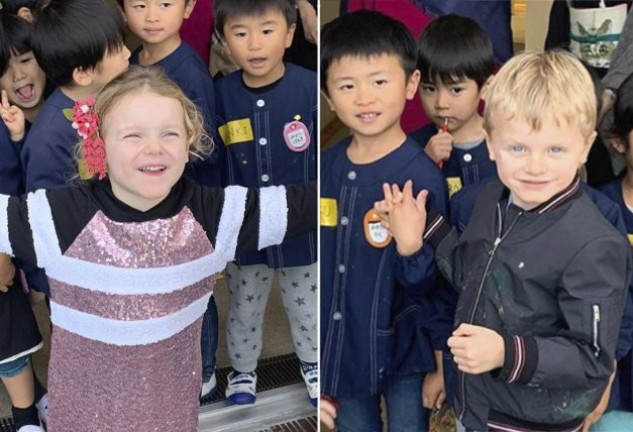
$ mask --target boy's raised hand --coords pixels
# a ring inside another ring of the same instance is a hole
[[[380,210],[388,210],[386,217],[386,226],[390,231],[395,240],[398,253],[403,256],[408,256],[413,254],[419,250],[422,246],[422,237],[425,227],[426,212],[425,207],[428,191],[422,190],[414,199],[412,181],[408,179],[401,192],[398,185],[393,185],[383,184],[384,201],[377,204]]]
[[[453,138],[450,132],[440,129],[437,134],[433,135],[429,140],[424,149],[425,153],[438,165],[441,161],[445,161],[449,159],[452,151]]]
[[[11,141],[19,141],[24,137],[25,127],[25,119],[24,114],[21,109],[14,105],[10,105],[6,90],[2,90],[1,95],[0,116],[9,130]]]
[[[485,327],[462,323],[453,333],[448,340],[448,345],[454,357],[454,360],[460,371],[471,374],[480,374],[503,366],[505,355],[505,349],[503,337],[495,331]]]

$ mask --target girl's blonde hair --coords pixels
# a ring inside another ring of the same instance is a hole
[[[129,94],[146,90],[161,96],[178,100],[182,106],[184,114],[184,121],[189,145],[190,161],[193,157],[203,159],[210,154],[213,149],[213,142],[210,136],[204,131],[204,120],[198,108],[182,91],[179,86],[165,75],[161,68],[152,66],[148,67],[136,66],[130,66],[128,70],[115,78],[100,90],[96,98],[94,109],[101,122],[100,133],[103,137],[102,129],[105,118],[123,97]]]
[[[490,134],[494,128],[495,122],[512,119],[516,117],[527,122],[535,131],[539,131],[545,118],[552,118],[558,125],[576,123],[584,136],[589,136],[595,129],[597,113],[597,103],[593,83],[589,73],[579,60],[569,53],[558,50],[541,53],[527,53],[518,55],[509,60],[492,79],[486,95],[484,118],[484,129]]]

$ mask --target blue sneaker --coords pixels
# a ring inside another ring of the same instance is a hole
[[[246,405],[255,403],[256,397],[256,389],[257,377],[256,372],[244,373],[235,374],[237,372],[233,370],[228,375],[227,379],[228,381],[226,391],[226,397],[229,404]]]
[[[317,363],[307,363],[301,362],[301,366],[300,368],[302,376],[307,388],[311,404],[316,407],[319,395],[318,380],[319,373]]]

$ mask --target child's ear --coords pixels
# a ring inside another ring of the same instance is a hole
[[[489,85],[492,80],[494,76],[495,75],[490,75],[487,79],[483,84],[480,89],[479,92],[480,99],[485,101]]]
[[[33,22],[33,16],[32,12],[29,8],[25,7],[20,7],[17,12],[16,15],[30,22]]]
[[[326,100],[330,108],[333,112],[336,112],[335,106],[333,104],[328,95],[325,91],[321,90],[321,93],[322,95]]]
[[[93,70],[79,67],[76,67],[73,71],[72,75],[73,81],[79,86],[85,87],[91,85],[93,81]]]
[[[410,76],[407,82],[406,87],[406,100],[412,100],[418,92],[421,75],[420,71],[416,68]]]
[[[613,149],[617,152],[623,155],[626,153],[626,144],[620,137],[614,136],[607,138],[607,139]]]
[[[198,0],[185,0],[186,2],[185,8],[184,19],[188,19],[193,11],[194,8],[197,1]]]
[[[587,137],[584,144],[585,146],[583,150],[583,155],[582,164],[584,165],[586,162],[591,148],[596,138],[597,134],[595,130],[587,136]]]
[[[288,31],[286,37],[285,44],[285,48],[289,48],[291,46],[296,28],[296,24],[293,23],[293,24],[288,27]]]
[[[488,133],[486,129],[482,129],[482,130],[486,144],[488,150],[489,156],[490,161],[495,161],[495,156],[493,147],[492,142]]]

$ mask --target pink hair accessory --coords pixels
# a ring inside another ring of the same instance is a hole
[[[83,139],[81,150],[81,154],[85,162],[88,172],[92,175],[98,175],[99,181],[105,177],[105,154],[104,143],[99,134],[99,127],[100,121],[93,107],[96,101],[92,96],[87,99],[82,101],[76,101],[72,111],[71,119],[73,128],[77,130],[78,135]]]

